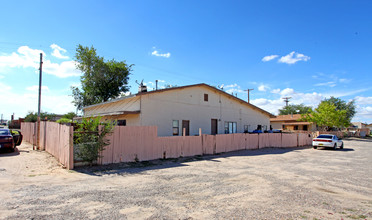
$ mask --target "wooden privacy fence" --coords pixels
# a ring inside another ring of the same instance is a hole
[[[278,133],[244,134],[245,133],[210,135],[157,137],[157,126],[117,126],[108,137],[110,143],[101,154],[102,157],[98,159],[98,164],[107,164],[124,162],[143,161],[165,158],[174,158],[209,154],[213,154],[248,149],[256,149],[270,147],[294,147],[311,145],[313,135],[301,133],[291,133],[293,134]],[[73,146],[73,127],[52,122],[41,122],[40,127],[40,149],[45,150],[56,158],[68,169],[73,169],[74,165]],[[32,144],[36,145],[36,128],[35,123],[25,122],[21,124],[21,131],[24,136],[24,140]]]
[[[294,147],[312,145],[312,135],[303,133],[294,133],[290,134],[282,133],[272,133],[250,134],[239,133],[235,134],[204,135],[198,136],[183,136],[161,137],[157,136],[157,126],[116,126],[112,134],[108,136],[110,143],[102,153],[98,163],[101,164],[107,164],[124,162],[143,161],[165,158],[174,158],[208,154],[213,154],[248,149],[256,149],[270,147]]]
[[[73,127],[52,122],[46,122],[42,121],[40,124],[40,143],[39,148],[46,151],[55,157],[61,163],[68,169],[73,169]],[[21,125],[21,131],[23,135],[24,140],[36,146],[36,142],[37,130],[36,123],[27,122],[23,122]]]

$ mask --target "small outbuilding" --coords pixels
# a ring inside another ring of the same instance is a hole
[[[275,117],[270,119],[270,123],[273,129],[277,130],[288,131],[316,131],[317,129],[316,124],[311,122],[301,121],[300,122],[301,116],[301,114],[293,114],[289,115],[279,115]]]

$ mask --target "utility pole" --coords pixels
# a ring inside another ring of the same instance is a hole
[[[247,91],[248,95],[248,103],[250,103],[250,91],[255,89],[248,89],[243,91]]]
[[[293,98],[291,97],[283,97],[284,101],[285,103],[286,101],[286,106],[288,106],[289,101],[290,103],[289,99]]]
[[[41,52],[40,55],[40,60],[39,77],[39,86],[38,103],[38,109],[37,126],[37,148],[39,151],[40,147],[40,120],[41,102],[41,97],[42,79],[42,68],[43,60],[42,62],[43,56]]]

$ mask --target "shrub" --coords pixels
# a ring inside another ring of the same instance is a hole
[[[74,133],[74,148],[76,148],[75,155],[79,158],[87,162],[92,165],[94,161],[101,157],[100,154],[105,148],[105,146],[109,145],[110,143],[106,136],[107,135],[112,132],[113,128],[116,123],[115,122],[107,123],[100,123],[101,116],[94,118],[83,118],[81,123],[77,124],[77,127]]]
[[[67,118],[62,118],[58,120],[55,122],[62,124],[68,123],[72,123],[72,120]]]

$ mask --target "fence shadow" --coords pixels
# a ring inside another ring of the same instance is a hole
[[[160,159],[148,161],[138,162],[127,162],[111,164],[103,165],[89,166],[75,167],[74,171],[81,173],[94,176],[115,175],[121,175],[123,176],[133,174],[144,174],[148,171],[187,166],[189,166],[187,163],[199,161],[203,161],[222,162],[218,159],[233,157],[246,156],[244,157],[254,156],[283,154],[294,151],[299,151],[311,148],[311,146],[306,146],[302,147],[282,148],[267,148],[248,150],[242,150],[216,154],[212,155],[200,155],[189,157],[184,157],[164,159]]]

